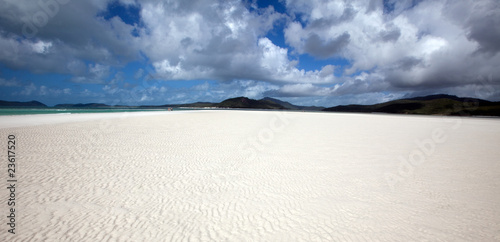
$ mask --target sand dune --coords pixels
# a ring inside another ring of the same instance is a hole
[[[234,111],[156,113],[147,116],[114,114],[84,114],[62,115],[57,121],[48,115],[0,118],[1,152],[6,155],[6,138],[9,134],[16,134],[18,188],[16,196],[16,235],[7,233],[6,219],[8,207],[4,202],[0,207],[3,219],[0,236],[8,241],[323,241],[375,240],[386,241],[444,240],[449,241],[500,241],[500,120],[475,118],[282,112]],[[0,196],[3,200],[9,196],[7,189],[0,189]],[[2,168],[7,166],[6,156],[2,156]],[[6,180],[6,168],[0,178]]]

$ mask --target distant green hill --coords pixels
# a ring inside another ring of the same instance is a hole
[[[153,108],[180,107],[185,107],[202,108],[206,107],[225,108],[237,108],[260,109],[279,109],[302,110],[321,110],[325,107],[309,106],[300,106],[291,104],[291,103],[268,97],[258,100],[252,99],[245,97],[237,97],[233,98],[227,99],[219,103],[205,102],[201,102],[182,104],[170,104],[158,106],[141,106],[141,108]]]
[[[187,107],[198,108],[211,107],[215,107],[217,103],[205,102],[194,102],[196,103],[180,104],[166,105],[162,105],[162,107]]]
[[[23,102],[11,101],[4,101],[0,100],[0,107],[7,108],[9,107],[14,108],[22,107],[33,108],[46,108],[48,107],[44,104],[40,102],[36,101]]]
[[[180,107],[203,108],[207,107],[216,108],[237,108],[260,109],[288,109],[277,103],[267,100],[262,99],[260,100],[256,100],[245,97],[239,97],[227,99],[219,103],[205,102],[199,102],[183,104],[176,104],[154,105],[130,106],[111,106],[104,104],[100,103],[74,104],[58,104],[53,107],[60,108],[112,108],[116,107],[127,108],[158,108],[160,109],[172,107]]]
[[[303,106],[295,105],[285,101],[282,101],[278,99],[267,97],[264,98],[260,100],[263,100],[273,102],[282,106],[287,109],[294,110],[319,110],[317,111],[324,109],[324,107],[314,106]]]
[[[262,109],[288,109],[283,106],[274,102],[262,99],[260,100],[251,99],[246,97],[235,97],[237,98],[233,98],[227,99],[215,105],[216,107],[223,108],[241,108]]]
[[[500,102],[492,102],[480,99],[472,98],[464,98],[450,95],[441,94],[435,95],[396,100],[372,105],[342,105],[323,109],[323,111],[342,112],[357,112],[368,113],[379,112],[384,113],[407,114],[445,115],[476,116],[500,116]]]
[[[377,112],[384,113],[407,114],[443,115],[480,116],[500,116],[500,102],[495,102],[474,98],[466,98],[442,94],[402,99],[371,105],[343,105],[327,108],[312,106],[300,106],[276,99],[267,97],[259,100],[252,99],[245,97],[239,97],[227,99],[219,103],[201,102],[182,104],[153,105],[135,106],[118,105],[112,106],[100,103],[74,104],[60,104],[53,106],[56,108],[95,109],[104,108],[142,108],[165,109],[168,107],[215,108],[242,108],[246,109],[309,110],[319,110],[335,112],[348,112],[371,113]],[[0,101],[0,108],[47,108],[46,105],[37,101],[23,102]]]

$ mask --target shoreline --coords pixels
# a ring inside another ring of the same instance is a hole
[[[138,111],[136,112],[120,112],[98,113],[63,113],[41,114],[10,115],[0,116],[0,129],[9,128],[15,128],[32,126],[43,125],[60,124],[76,122],[83,122],[95,120],[106,119],[111,119],[143,116],[173,114],[173,112],[169,111],[157,111],[153,112],[143,111]],[[183,112],[190,112],[188,111],[180,111]]]
[[[108,112],[68,113],[54,113],[32,114],[4,115],[0,115],[0,129],[5,128],[11,128],[50,124],[58,124],[70,122],[83,122],[92,120],[112,118],[122,118],[138,116],[158,115],[165,114],[175,114],[191,112],[229,112],[233,111],[240,112],[278,112],[299,113],[322,114],[344,116],[344,115],[363,116],[383,116],[392,117],[415,118],[431,118],[460,119],[464,118],[469,119],[477,119],[500,120],[500,117],[494,116],[461,116],[439,115],[402,114],[382,113],[335,112],[316,111],[306,110],[271,110],[249,109],[191,109],[189,110],[162,111],[157,110],[151,111],[140,111]]]

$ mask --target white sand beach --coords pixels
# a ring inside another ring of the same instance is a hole
[[[500,119],[399,115],[209,110],[190,112],[152,112],[145,114],[83,114],[10,116],[0,117],[1,177],[4,188],[0,189],[1,205],[0,238],[4,241],[352,241],[500,241]],[[8,135],[16,136],[16,235],[8,233],[8,223],[7,142]]]

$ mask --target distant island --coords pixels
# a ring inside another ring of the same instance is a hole
[[[219,103],[204,102],[200,102],[184,104],[173,104],[157,106],[141,106],[141,108],[172,107],[209,108],[227,108],[250,109],[266,109],[289,110],[310,110],[321,111],[326,107],[310,106],[304,106],[294,105],[288,102],[283,101],[276,99],[268,97],[259,100],[251,99],[247,97],[237,97],[233,98],[227,99]]]
[[[94,109],[103,108],[119,108],[142,109],[147,108],[156,109],[179,108],[220,108],[243,109],[258,109],[291,110],[338,112],[373,113],[408,114],[435,115],[468,116],[500,116],[500,102],[495,102],[474,98],[457,97],[457,96],[442,94],[432,95],[419,97],[400,99],[387,102],[370,105],[341,105],[328,108],[316,106],[302,106],[296,105],[277,99],[268,97],[258,100],[252,99],[245,97],[239,97],[227,99],[219,103],[205,102],[199,102],[183,104],[147,105],[137,106],[115,105],[113,106],[101,103],[56,104],[54,108]],[[38,101],[20,102],[0,101],[0,108],[49,108],[48,106]]]
[[[290,110],[313,110],[320,111],[326,107],[312,106],[304,106],[294,105],[288,102],[268,97],[258,100],[252,99],[245,97],[237,97],[233,98],[227,99],[219,103],[205,102],[199,102],[183,104],[148,105],[135,106],[119,105],[109,105],[102,103],[89,103],[67,104],[58,104],[53,106],[53,108],[81,109],[104,108],[129,108],[134,109],[138,108],[142,109],[147,108],[155,109],[178,108],[184,107],[185,108],[231,108],[254,109],[267,109]],[[49,108],[48,106],[37,101],[21,102],[0,101],[0,108]]]
[[[49,107],[40,102],[36,101],[23,102],[11,101],[6,101],[0,100],[0,107],[19,108],[45,108]]]

